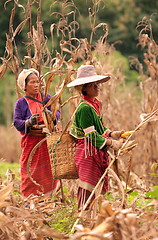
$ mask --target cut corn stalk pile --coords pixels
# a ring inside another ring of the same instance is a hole
[[[13,239],[17,240],[38,239],[44,239],[45,236],[53,238],[64,239],[66,234],[59,233],[55,230],[49,227],[48,221],[50,217],[44,217],[49,215],[53,209],[55,204],[50,201],[49,198],[41,197],[40,198],[34,197],[29,198],[24,200],[22,196],[15,196],[13,193],[13,183],[11,183],[6,186],[1,187],[0,194],[0,240],[8,240]]]
[[[15,190],[13,182],[7,184],[7,186],[1,186],[0,193],[0,240],[8,240],[15,239],[13,240],[42,239],[40,240],[49,239],[68,239],[73,240],[77,239],[86,240],[95,240],[99,239],[114,240],[124,240],[128,239],[135,240],[156,239],[158,227],[156,223],[158,220],[158,203],[154,201],[145,207],[153,207],[154,211],[148,211],[144,212],[144,209],[140,210],[133,207],[127,208],[126,209],[115,207],[114,204],[107,201],[101,194],[98,198],[98,213],[94,219],[90,218],[90,211],[85,211],[84,218],[83,216],[84,225],[75,225],[76,232],[69,236],[65,233],[60,233],[56,230],[50,227],[49,223],[52,217],[52,212],[61,205],[64,205],[59,201],[54,201],[53,198],[44,196],[39,197],[31,196],[26,199],[19,195],[14,195],[13,192]]]
[[[151,239],[155,239],[153,238],[157,236],[157,228],[152,226],[152,223],[149,227],[149,223],[150,222],[149,218],[152,217],[153,223],[155,223],[155,226],[158,219],[158,213],[149,213],[145,214],[140,211],[141,212],[135,212],[131,209],[113,209],[111,205],[110,205],[108,201],[103,201],[101,206],[100,208],[100,212],[98,215],[95,223],[96,225],[92,230],[88,228],[84,228],[81,226],[76,226],[81,231],[76,233],[75,233],[73,237],[69,238],[72,240],[79,239],[90,240],[105,239],[109,240],[111,239],[115,240],[130,239],[134,240],[143,239],[147,239],[146,237],[147,235],[151,237]],[[149,230],[148,234],[143,235],[143,233],[146,228]],[[142,223],[142,226],[139,224]]]

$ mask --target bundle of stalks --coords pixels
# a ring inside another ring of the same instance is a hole
[[[77,239],[86,240],[95,240],[99,239],[114,240],[122,240],[129,239],[133,240],[150,239],[154,239],[157,235],[157,230],[156,223],[158,214],[153,212],[144,213],[143,210],[137,210],[135,211],[130,208],[126,209],[119,208],[115,208],[109,201],[104,200],[104,198],[100,197],[101,200],[100,205],[100,209],[96,219],[92,219],[93,223],[95,226],[91,229],[82,225],[76,225],[77,232],[69,239],[73,240]],[[151,204],[156,207],[157,205],[155,201]],[[153,220],[151,225],[150,217]]]
[[[5,182],[5,185],[1,185],[0,190],[0,239],[6,239],[10,240],[13,239],[17,240],[20,239],[24,240],[29,239],[45,239],[46,237],[50,239],[54,238],[63,239],[67,238],[64,233],[60,233],[55,230],[49,226],[50,217],[53,210],[56,206],[54,202],[50,197],[46,196],[30,196],[27,198],[23,198],[20,194],[16,195],[13,192],[18,190],[15,187],[15,183],[13,179],[11,182]]]
[[[140,29],[139,38],[138,38],[140,46],[141,46],[144,52],[144,59],[145,67],[143,70],[143,66],[137,59],[133,58],[131,60],[131,64],[136,66],[138,68],[140,75],[143,80],[140,84],[140,88],[142,92],[143,97],[141,103],[142,107],[140,115],[140,120],[147,119],[147,117],[158,108],[158,88],[157,71],[158,67],[157,60],[157,53],[158,46],[156,42],[154,41],[152,33],[152,20],[145,17],[138,23],[137,29]],[[137,136],[138,142],[143,150],[138,149],[136,157],[141,160],[139,171],[141,170],[142,175],[146,175],[148,179],[154,180],[155,177],[148,177],[151,172],[151,166],[157,162],[158,150],[158,140],[157,135],[158,127],[157,123],[158,117],[156,112],[151,121],[145,123],[145,128],[143,128]],[[137,162],[134,160],[134,164]],[[150,180],[149,183],[150,185]]]
[[[156,110],[158,101],[157,74],[157,65],[156,61],[157,51],[157,46],[152,37],[151,20],[143,19],[138,25],[138,27],[143,26],[139,36],[140,43],[147,53],[144,54],[144,61],[147,67],[147,72],[143,72],[143,68],[137,59],[131,58],[131,64],[136,64],[139,68],[140,76],[142,80],[137,87],[130,89],[126,86],[125,77],[121,69],[123,67],[120,63],[114,62],[111,55],[115,50],[113,46],[109,46],[107,42],[102,43],[98,42],[95,49],[95,52],[97,56],[97,62],[94,58],[97,67],[102,73],[106,70],[107,72],[111,72],[111,80],[102,86],[100,96],[102,101],[104,121],[108,128],[118,130],[122,129],[126,131],[130,131],[136,128],[140,122],[154,112],[154,116],[148,121],[144,122],[139,130],[134,132],[134,135],[131,140],[136,140],[137,146],[132,152],[130,167],[131,171],[145,179],[143,180],[148,180],[148,186],[153,182],[157,181],[156,177],[150,175],[152,165],[157,162],[158,151],[157,153],[158,146],[157,131],[157,119],[158,121]],[[119,165],[120,170],[128,168],[126,158],[122,157],[123,161],[120,158]],[[137,98],[135,90],[139,89],[143,97],[141,102]],[[145,34],[146,29],[150,29],[151,33],[150,35]],[[107,62],[105,62],[105,57],[106,55]],[[125,153],[128,149],[124,149]],[[125,174],[121,173],[122,177]]]
[[[134,205],[130,207],[126,208],[116,206],[114,202],[107,201],[103,195],[100,195],[94,200],[97,204],[97,215],[93,218],[89,218],[90,211],[85,211],[83,223],[75,226],[76,233],[70,233],[70,236],[64,233],[60,233],[52,228],[49,224],[53,217],[53,212],[62,208],[65,204],[61,202],[60,196],[56,197],[55,200],[49,196],[30,196],[24,199],[19,193],[15,183],[14,177],[7,181],[5,180],[0,187],[0,239],[16,239],[14,240],[23,239],[21,240],[29,239],[40,239],[42,240],[47,238],[52,239],[52,238],[59,239],[68,239],[73,240],[77,239],[86,240],[95,240],[100,239],[113,240],[121,240],[130,239],[132,240],[155,239],[157,235],[157,221],[158,217],[157,208],[158,206],[156,200],[151,202],[143,208],[139,208]],[[147,210],[149,207],[154,209],[152,211]],[[17,194],[14,194],[15,190]]]

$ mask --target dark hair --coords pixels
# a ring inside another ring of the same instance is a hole
[[[82,93],[85,97],[87,94],[87,92],[83,90],[82,89]]]
[[[87,92],[83,90],[83,88],[87,86],[89,83],[87,83],[83,85],[82,90],[82,93],[85,97],[87,94]]]
[[[32,74],[34,74],[38,76],[39,75],[35,72],[32,72],[26,77],[25,82],[25,88],[29,80],[29,76]],[[23,90],[26,91],[26,89]]]

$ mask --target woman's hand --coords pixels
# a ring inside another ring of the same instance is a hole
[[[121,140],[119,140],[107,139],[106,145],[113,149],[113,150],[117,151],[122,147],[123,141]]]
[[[39,114],[37,113],[38,114],[33,114],[27,121],[27,126],[31,126],[30,127],[37,124],[39,120]]]
[[[124,133],[124,130],[120,130],[122,131],[115,131],[111,132],[110,136],[114,139],[117,140],[121,138],[122,133]]]
[[[110,146],[113,150],[117,151],[122,147],[123,143],[122,141],[116,140],[112,140],[112,144]]]

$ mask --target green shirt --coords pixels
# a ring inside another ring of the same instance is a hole
[[[74,121],[71,127],[70,132],[71,135],[78,139],[86,139],[86,140],[91,142],[95,147],[102,149],[106,144],[107,139],[105,137],[101,136],[107,129],[107,128],[103,126],[102,118],[96,112],[93,106],[89,103],[84,100],[82,100],[79,105],[75,116]]]

